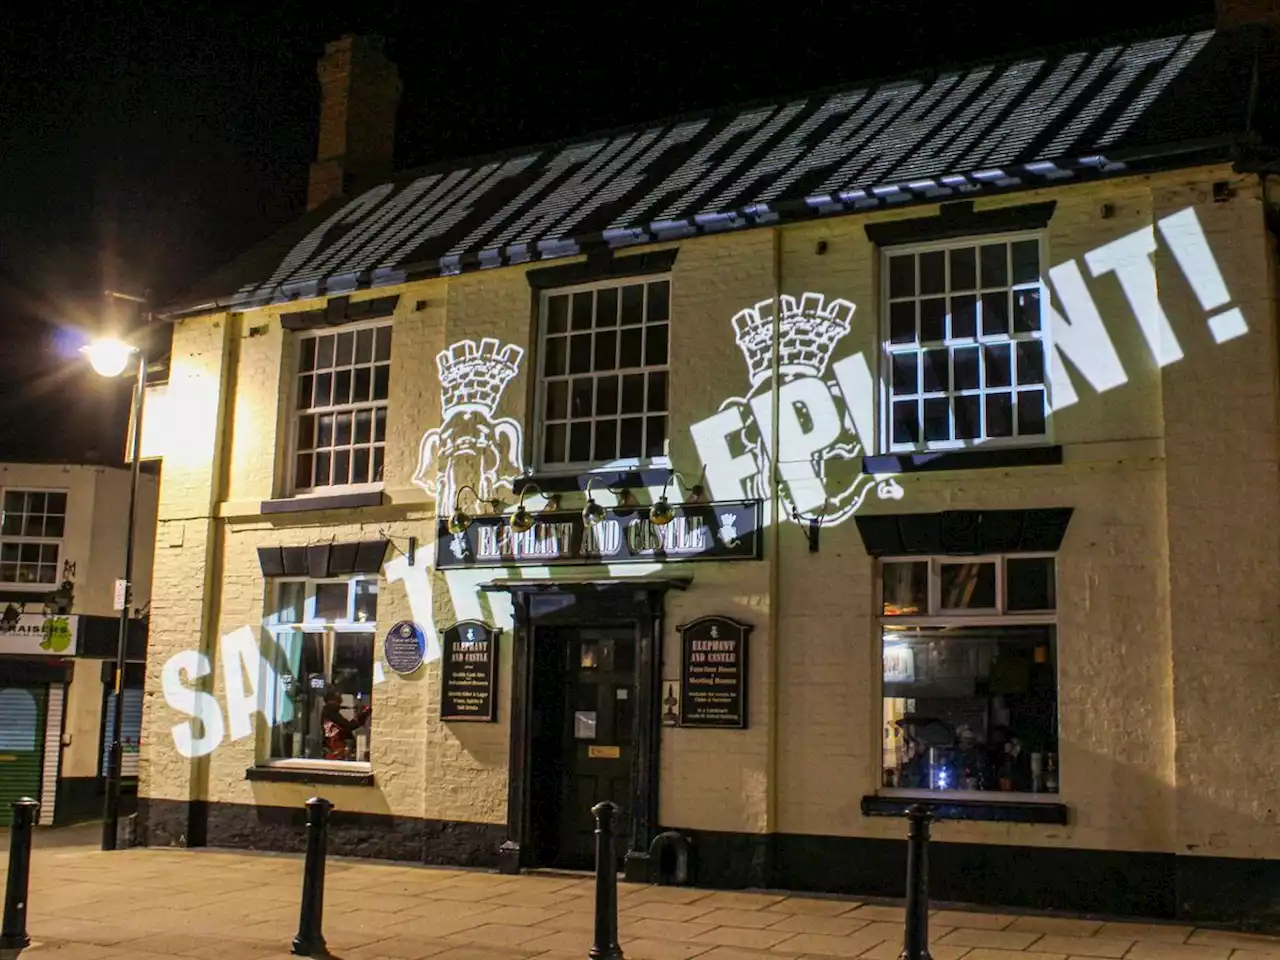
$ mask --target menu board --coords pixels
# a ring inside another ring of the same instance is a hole
[[[682,664],[679,705],[679,726],[743,729],[747,727],[748,638],[752,627],[723,617],[704,617],[678,628],[682,637]]]
[[[441,714],[441,720],[491,722],[496,720],[497,668],[497,643],[500,632],[479,621],[461,621],[443,632]]]

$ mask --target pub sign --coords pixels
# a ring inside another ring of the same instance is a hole
[[[478,621],[467,620],[459,622],[444,631],[442,641],[442,661],[441,720],[491,722],[496,721],[497,677],[497,644],[501,631]]]
[[[748,640],[752,627],[725,617],[712,616],[698,619],[677,628],[681,635],[682,650],[679,707],[679,726],[747,729]]]

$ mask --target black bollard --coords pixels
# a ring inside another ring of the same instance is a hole
[[[292,953],[301,956],[323,955],[327,952],[322,930],[322,920],[324,896],[324,881],[328,823],[333,804],[324,798],[314,797],[306,802],[308,835],[303,882],[299,928],[292,944]]]
[[[11,957],[31,944],[27,929],[28,895],[33,827],[40,804],[29,797],[12,802],[12,821],[8,869],[2,929],[0,933],[0,954]]]
[[[899,960],[931,960],[928,948],[928,864],[927,855],[929,839],[930,823],[933,818],[930,808],[924,804],[915,804],[908,811],[909,826],[908,839],[906,924],[904,947]]]
[[[604,801],[591,808],[596,818],[596,888],[594,944],[589,951],[589,957],[593,960],[623,960],[623,953],[618,943],[617,892],[617,865],[613,850],[614,822],[618,807],[610,801]]]

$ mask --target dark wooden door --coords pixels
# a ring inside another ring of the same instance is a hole
[[[634,627],[579,628],[561,631],[566,641],[564,652],[564,718],[560,772],[561,778],[558,865],[576,870],[594,867],[595,822],[591,807],[608,799],[620,807],[615,845],[619,860],[626,850],[633,796],[632,772],[635,760],[636,650]]]

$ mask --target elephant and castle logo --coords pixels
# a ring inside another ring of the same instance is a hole
[[[840,523],[857,511],[873,488],[881,499],[900,499],[904,492],[891,475],[867,476],[850,463],[851,480],[832,497],[827,494],[830,467],[864,456],[864,439],[873,435],[874,386],[870,370],[861,352],[831,363],[835,347],[850,331],[855,304],[843,299],[826,300],[821,293],[804,293],[801,298],[781,295],[775,364],[773,299],[739,311],[733,318],[736,341],[746,359],[751,388],[745,396],[726,399],[716,414],[690,427],[712,493],[717,500],[769,499],[769,473],[776,456],[787,516],[821,515],[827,524]],[[505,389],[518,375],[525,352],[521,347],[487,338],[459,341],[436,355],[442,402],[441,424],[423,435],[413,481],[446,508],[452,508],[464,483],[473,485],[479,500],[494,500],[524,474],[524,431],[519,421],[496,414]],[[771,451],[775,371],[777,377],[778,451]],[[722,538],[735,536],[731,529],[719,532]]]

